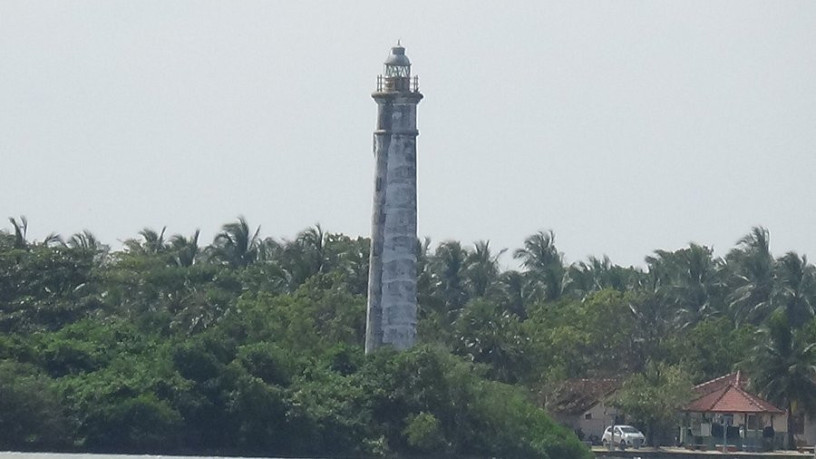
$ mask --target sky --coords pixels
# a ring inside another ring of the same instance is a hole
[[[568,263],[607,254],[615,264],[640,266],[655,249],[676,250],[696,241],[723,255],[757,224],[770,229],[772,252],[816,255],[816,1],[634,1],[607,2],[355,1],[32,1],[0,0],[0,229],[11,230],[5,217],[27,216],[31,240],[55,232],[66,236],[87,229],[114,248],[146,227],[189,236],[198,228],[207,244],[222,226],[243,216],[266,237],[288,239],[317,222],[327,231],[367,237],[370,233],[374,164],[371,145],[377,106],[370,96],[391,46],[401,39],[425,97],[418,107],[418,228],[434,242],[489,240],[493,249],[516,249],[535,231],[552,229]]]

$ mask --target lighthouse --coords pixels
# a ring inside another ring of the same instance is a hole
[[[372,95],[378,108],[374,142],[375,174],[366,327],[365,352],[369,353],[383,346],[390,346],[400,351],[412,347],[416,340],[417,304],[416,276],[417,202],[416,171],[417,105],[423,97],[418,88],[418,78],[411,76],[411,65],[404,48],[397,43],[385,61],[383,75],[378,76],[376,90]]]

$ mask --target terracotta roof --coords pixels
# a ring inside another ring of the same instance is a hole
[[[739,371],[707,382],[694,387],[694,391],[699,396],[683,409],[684,411],[695,412],[728,413],[763,413],[784,414],[785,412],[766,401],[746,391],[744,387],[746,383]]]
[[[621,384],[620,380],[616,379],[571,379],[565,381],[551,394],[546,403],[547,409],[554,413],[565,414],[580,414],[585,412],[594,406],[604,398],[617,390]]]
[[[698,397],[721,389],[730,385],[735,385],[746,390],[748,381],[740,371],[731,373],[694,386],[693,390]]]

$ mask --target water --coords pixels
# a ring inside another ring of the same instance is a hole
[[[206,458],[211,459],[243,459],[236,457],[196,456],[180,456],[158,455],[128,455],[106,454],[80,454],[58,453],[32,453],[10,452],[0,452],[0,459],[202,459]],[[283,458],[260,458],[254,457],[250,459],[285,459]]]

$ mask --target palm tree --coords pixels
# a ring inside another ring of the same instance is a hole
[[[666,350],[663,343],[671,338],[672,325],[676,322],[676,312],[667,307],[666,302],[653,292],[644,291],[627,296],[629,309],[636,324],[638,324],[632,337],[633,352],[635,352],[636,357],[632,359],[633,371],[643,371],[646,364],[649,360],[664,361],[666,357]]]
[[[627,268],[618,265],[612,264],[608,256],[604,255],[601,259],[594,256],[589,256],[586,262],[580,261],[572,264],[568,270],[564,287],[564,291],[582,300],[594,292],[605,289],[612,289],[622,292],[630,290],[635,290],[642,286],[642,282],[645,275],[642,271],[631,266]]]
[[[344,276],[344,282],[351,293],[356,294],[366,294],[368,284],[370,249],[370,240],[362,237],[351,238],[342,234],[329,233],[326,237],[324,254],[326,259],[322,269],[342,272]]]
[[[493,254],[489,246],[489,241],[477,241],[474,245],[474,250],[468,254],[465,271],[466,281],[473,297],[483,297],[488,294],[498,281],[500,271],[498,261],[499,257],[507,250],[503,249],[497,254]]]
[[[129,239],[124,242],[125,248],[131,253],[151,256],[164,253],[168,247],[167,243],[164,238],[166,227],[163,227],[161,231],[157,233],[155,230],[149,228],[145,228],[138,233],[142,237],[143,241],[140,241],[136,239]]]
[[[713,257],[713,251],[707,247],[691,243],[688,248],[670,252],[658,250],[655,257],[647,257],[647,263],[660,277],[657,293],[677,310],[677,318],[682,328],[690,326],[706,318],[722,314],[722,302],[723,284],[720,279],[722,262]]]
[[[170,240],[170,246],[174,255],[173,258],[176,265],[180,267],[190,267],[196,262],[200,249],[198,243],[198,239],[201,231],[197,229],[191,237],[187,238],[178,234],[174,235]]]
[[[50,233],[46,235],[41,244],[46,247],[65,246],[65,244],[60,234],[54,233]]]
[[[434,293],[434,275],[432,271],[431,260],[431,239],[427,237],[416,240],[416,250],[417,298],[418,314],[421,320],[433,312],[442,310],[441,301]]]
[[[426,296],[430,295],[431,285],[430,258],[430,250],[431,240],[428,236],[423,239],[417,239],[415,251],[416,255],[417,283],[418,295],[421,299],[424,293]]]
[[[458,241],[445,241],[438,246],[430,260],[430,267],[432,275],[432,291],[443,301],[445,310],[451,320],[467,302],[469,297],[466,287],[466,276],[468,253]]]
[[[541,298],[546,301],[557,300],[563,293],[565,270],[563,263],[563,255],[556,248],[554,244],[555,235],[552,230],[540,231],[524,240],[524,248],[517,249],[513,255],[515,259],[521,260],[523,266],[529,274],[528,279],[535,284],[535,290],[542,290]]]
[[[27,237],[28,222],[25,216],[21,216],[18,221],[14,218],[10,217],[9,220],[14,230],[14,233],[12,247],[19,249],[25,249],[31,244],[39,244],[46,247],[51,247],[64,245],[61,236],[55,233],[50,233],[39,243],[36,241],[29,243]]]
[[[769,231],[762,227],[754,227],[749,234],[739,240],[737,248],[733,249],[726,257],[726,265],[730,274],[728,281],[729,288],[732,292],[728,299],[729,307],[734,318],[735,323],[739,324],[744,322],[758,324],[768,315],[771,295],[773,288],[774,260],[769,249]]]
[[[788,446],[793,448],[793,418],[794,412],[816,414],[816,343],[809,341],[805,330],[792,329],[789,325],[789,320],[784,310],[776,310],[769,318],[759,332],[760,336],[759,344],[754,348],[746,364],[752,375],[751,383],[755,390],[773,403],[786,408],[788,413]]]
[[[83,249],[96,252],[108,250],[108,247],[100,242],[93,233],[88,230],[84,230],[80,233],[75,233],[66,241],[66,245],[71,248]]]
[[[215,236],[212,248],[212,257],[218,261],[236,267],[244,267],[256,261],[258,256],[260,240],[258,236],[260,229],[260,225],[253,234],[245,218],[241,216],[237,218],[239,222],[229,223],[222,226],[222,231]]]
[[[587,262],[577,262],[572,264],[569,268],[564,287],[565,291],[567,291],[582,299],[592,293],[612,286],[608,279],[609,275],[612,271],[612,267],[611,262],[608,256],[604,255],[602,259],[592,256],[588,257]]]
[[[300,249],[302,262],[306,264],[307,272],[307,278],[315,274],[321,273],[326,271],[327,256],[326,255],[326,247],[329,234],[323,231],[319,223],[299,233],[295,241]]]
[[[25,216],[21,216],[19,222],[15,219],[13,217],[9,217],[9,221],[10,221],[14,230],[14,240],[13,247],[19,249],[25,248],[28,244],[26,239],[28,223]]]
[[[791,327],[799,328],[810,321],[815,316],[816,296],[816,267],[807,263],[807,256],[800,256],[793,252],[789,252],[776,261],[774,276],[775,281],[770,303],[773,310],[785,310]]]
[[[508,270],[500,274],[499,279],[499,284],[503,294],[504,308],[509,311],[515,314],[522,320],[527,318],[527,307],[532,300],[532,296],[528,289],[530,284],[526,279],[523,273],[515,270]]]
[[[312,276],[328,270],[326,247],[330,235],[324,232],[319,224],[300,232],[293,241],[286,241],[274,249],[277,253],[277,262],[285,273],[288,279],[290,290],[294,290]]]
[[[84,230],[80,233],[76,233],[69,238],[64,244],[71,249],[87,251],[94,254],[94,261],[98,264],[104,262],[110,249],[106,244],[101,243],[92,232],[88,230]]]

